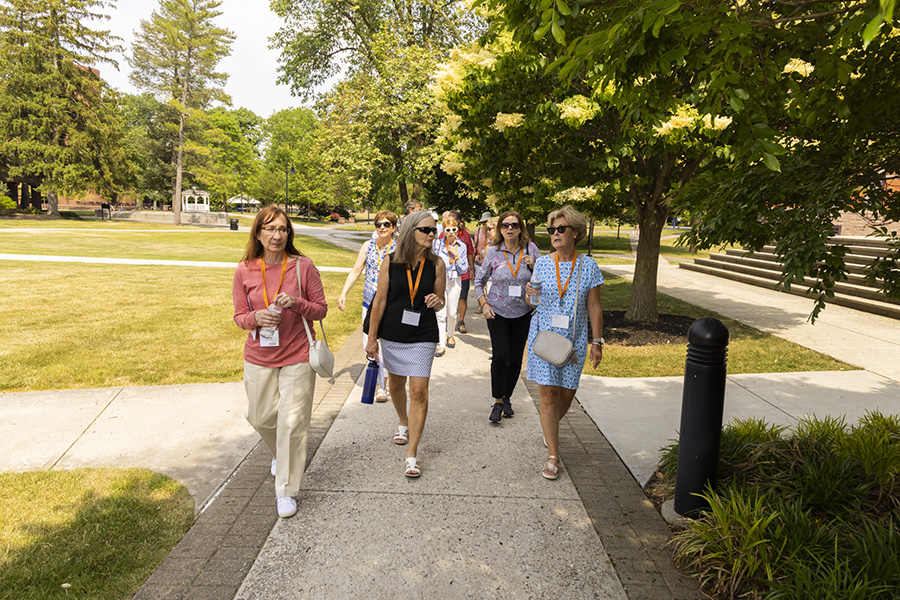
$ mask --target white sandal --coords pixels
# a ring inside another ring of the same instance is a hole
[[[555,460],[559,463],[560,462],[559,457],[550,455],[541,472],[542,476],[546,479],[550,480],[554,480],[558,478],[558,474],[559,468],[558,463],[557,465],[553,465],[549,460]]]
[[[374,397],[376,402],[387,402],[389,399],[389,395],[387,391],[383,389],[378,389]]]
[[[405,474],[407,478],[418,478],[421,474],[421,469],[417,462],[417,457],[407,457],[406,460]]]
[[[407,426],[398,425],[398,432],[394,434],[393,438],[393,442],[397,445],[404,445],[408,442],[409,434],[409,427]]]

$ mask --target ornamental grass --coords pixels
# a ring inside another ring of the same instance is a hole
[[[900,598],[900,417],[870,412],[852,427],[835,417],[803,419],[791,430],[756,419],[734,421],[723,429],[716,490],[703,494],[711,508],[672,539],[677,564],[685,573],[698,578],[704,591],[714,598],[852,600],[884,600]],[[675,481],[678,443],[665,447],[660,469],[664,481]]]

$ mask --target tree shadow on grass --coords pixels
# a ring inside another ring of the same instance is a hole
[[[76,471],[43,471],[0,475],[0,501],[4,506],[5,529],[16,522],[29,542],[21,548],[5,549],[0,560],[0,599],[69,599],[73,598],[114,599],[127,598],[149,576],[188,529],[193,521],[193,500],[185,488],[169,477],[143,469],[84,469]]]

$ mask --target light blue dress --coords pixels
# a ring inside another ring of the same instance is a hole
[[[563,285],[571,272],[571,278],[564,298],[560,300],[555,261],[551,255],[543,256],[535,263],[534,274],[542,282],[541,299],[531,323],[528,340],[527,380],[543,385],[577,389],[588,351],[588,323],[587,296],[590,290],[602,284],[604,280],[599,267],[591,257],[579,254],[575,262],[560,262],[560,275]],[[551,330],[572,339],[577,359],[561,368],[544,361],[533,352],[533,344],[538,331]],[[551,327],[552,315],[568,314],[570,328]],[[578,307],[577,318],[573,324],[576,301]],[[581,266],[580,281],[578,269],[579,262]],[[594,337],[600,337],[600,332],[595,332]]]

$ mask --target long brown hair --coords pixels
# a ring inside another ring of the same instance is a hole
[[[515,216],[519,225],[519,246],[523,248],[527,248],[530,242],[530,238],[526,229],[524,220],[518,212],[510,210],[503,213],[497,218],[497,222],[491,242],[492,245],[499,246],[503,241],[503,237],[501,232],[503,220],[511,216]]]
[[[283,216],[287,225],[288,232],[287,234],[288,238],[285,245],[285,251],[288,256],[303,256],[301,252],[294,247],[294,232],[292,224],[286,212],[282,209],[276,206],[268,206],[261,209],[257,214],[251,227],[250,236],[241,261],[247,263],[264,255],[264,248],[258,238],[263,227],[279,217]]]

